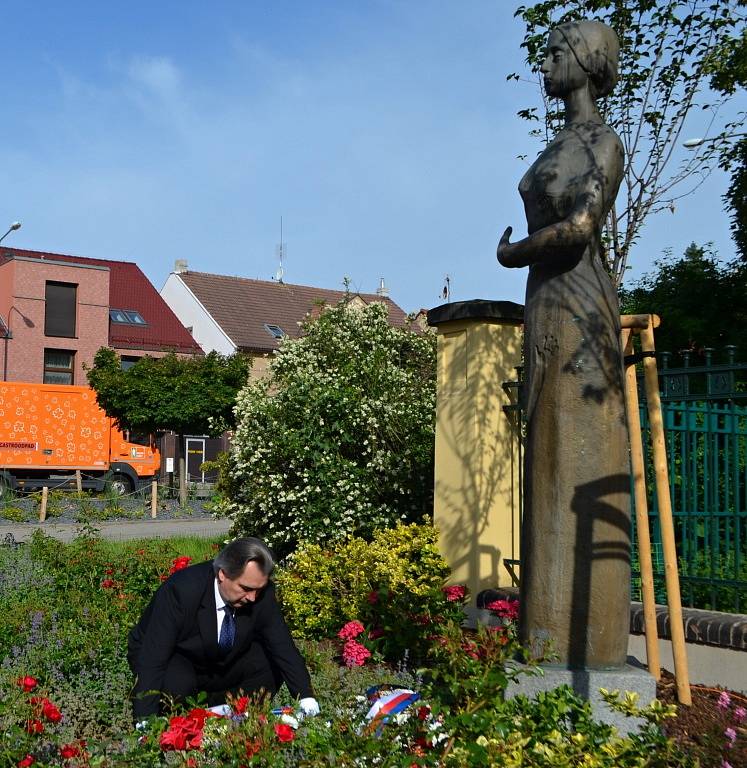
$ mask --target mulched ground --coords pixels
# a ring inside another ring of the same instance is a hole
[[[747,768],[747,721],[737,726],[734,713],[737,707],[747,708],[747,695],[727,691],[731,701],[729,709],[718,707],[719,698],[725,689],[715,686],[691,685],[692,707],[678,705],[674,675],[663,670],[661,680],[657,686],[657,698],[668,704],[675,704],[678,708],[677,717],[666,721],[664,729],[667,735],[675,739],[694,756],[700,758],[703,768],[722,768],[724,759],[734,768]],[[736,730],[736,739],[733,747],[727,748],[729,741],[724,732],[730,727]]]

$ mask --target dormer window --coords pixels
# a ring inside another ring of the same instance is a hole
[[[140,313],[134,310],[128,310],[110,309],[109,314],[111,322],[119,324],[123,324],[141,326],[147,326],[146,322]]]
[[[271,324],[265,324],[264,326],[267,331],[276,339],[280,339],[284,338],[286,334],[284,332],[279,326]]]

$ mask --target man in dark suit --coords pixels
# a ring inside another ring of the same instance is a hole
[[[299,706],[305,714],[312,715],[319,712],[305,663],[294,643],[276,602],[274,585],[268,581],[274,566],[271,552],[260,539],[245,538],[232,541],[213,560],[177,571],[161,585],[128,637],[128,662],[136,678],[132,711],[136,721],[159,712],[162,703],[156,691],[179,702],[203,690],[207,693],[209,706],[225,702],[227,693],[265,691],[273,694],[284,681],[291,695],[300,698]]]

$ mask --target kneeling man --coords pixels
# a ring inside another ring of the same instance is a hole
[[[272,554],[263,542],[255,538],[243,538],[232,541],[211,561],[187,567],[171,575],[159,588],[128,638],[128,662],[136,678],[132,711],[136,722],[161,710],[162,700],[153,691],[180,701],[203,690],[208,696],[208,706],[223,703],[228,693],[276,692],[284,681],[292,697],[301,697],[300,708],[308,715],[319,712],[305,663],[294,643],[276,602],[274,585],[268,581],[274,566]]]

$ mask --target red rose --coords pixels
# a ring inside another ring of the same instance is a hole
[[[60,747],[60,754],[63,759],[70,759],[79,755],[80,755],[80,747],[75,744],[68,744]]]
[[[107,578],[107,579],[102,580],[101,585],[101,587],[105,589],[109,589],[114,587],[115,583],[112,579]]]
[[[17,765],[20,768],[27,768],[33,765],[35,761],[34,757],[28,753],[24,758],[18,761]]]
[[[259,752],[262,748],[262,743],[260,739],[257,738],[252,740],[247,740],[245,745],[246,751],[246,757],[251,758]]]
[[[31,734],[41,734],[44,730],[44,726],[42,722],[37,719],[27,721],[26,728],[27,732]]]
[[[26,693],[30,692],[36,688],[38,683],[36,679],[31,676],[27,675],[18,679],[17,683]]]
[[[61,721],[62,715],[59,709],[52,702],[47,699],[43,699],[42,704],[42,713],[45,718],[51,722],[56,723]]]
[[[234,714],[238,715],[242,715],[246,712],[249,701],[249,696],[242,696],[234,701],[232,707]]]
[[[169,728],[160,735],[160,746],[163,751],[199,749],[201,745],[204,720],[200,714],[206,710],[193,710],[196,714],[196,718],[179,716],[172,717],[169,722]]]
[[[295,732],[290,725],[283,723],[278,723],[274,725],[274,730],[277,737],[280,742],[289,742],[294,740],[295,736]]]

